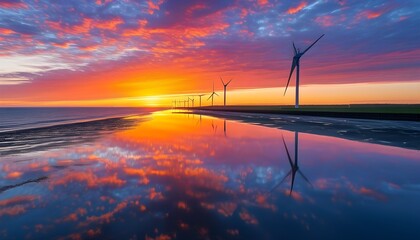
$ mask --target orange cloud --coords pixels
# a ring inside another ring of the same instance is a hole
[[[88,185],[87,186],[91,188],[96,187],[103,185],[108,185],[118,187],[123,185],[126,181],[118,178],[116,173],[112,175],[103,177],[97,177],[93,172],[89,171],[87,172],[73,172],[67,173],[63,176],[60,178],[58,178],[51,182],[52,186],[61,185],[65,185],[73,181],[84,182]]]
[[[22,174],[22,172],[14,171],[15,172],[11,172],[7,174],[6,178],[9,179],[13,179],[20,178]]]
[[[307,2],[303,1],[305,2],[301,2],[298,6],[289,8],[287,11],[288,14],[295,14],[299,12],[307,6]]]
[[[160,9],[160,5],[165,1],[163,0],[158,0],[158,2],[156,3],[152,0],[148,0],[147,2],[149,9],[148,8],[148,13],[152,15],[155,11]]]
[[[269,3],[269,1],[267,0],[258,0],[258,4],[261,6],[263,6]]]
[[[156,188],[151,188],[149,191],[149,199],[153,200],[157,199],[155,200],[159,200],[163,199],[163,196],[161,192],[158,192],[154,189]]]
[[[0,28],[0,34],[3,35],[9,35],[15,33],[13,30],[5,28]]]
[[[373,19],[378,17],[382,15],[384,13],[380,11],[375,12],[373,11],[368,11],[366,15],[368,19]]]
[[[95,28],[111,30],[116,30],[117,26],[122,23],[124,23],[124,22],[121,18],[117,17],[109,20],[101,21],[93,20],[92,26],[90,27]]]
[[[181,201],[179,202],[178,202],[177,206],[179,206],[177,207],[181,209],[188,210],[189,209],[186,203],[182,201]]]
[[[11,216],[21,214],[25,212],[31,202],[38,198],[37,196],[31,195],[26,195],[22,196],[18,196],[3,200],[0,200],[0,217],[4,215],[8,215]]]
[[[65,49],[69,47],[70,45],[70,43],[66,42],[62,42],[64,43],[54,43],[51,45],[61,48],[65,48]]]
[[[62,25],[60,22],[46,21],[46,25],[52,29],[56,30],[59,33],[74,34],[72,35],[82,34],[86,34],[92,29],[115,30],[119,24],[123,23],[123,20],[120,18],[115,18],[108,20],[98,20],[85,17],[87,18],[83,18],[82,22],[79,24],[73,25],[67,26],[69,25]]]
[[[105,223],[110,223],[113,218],[114,215],[122,210],[127,207],[127,203],[125,202],[121,202],[111,211],[106,213],[99,216],[92,216],[87,218],[87,221],[81,224],[83,226],[94,222]]]

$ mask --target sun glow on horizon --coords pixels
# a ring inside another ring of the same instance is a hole
[[[262,105],[293,104],[294,88],[290,89],[284,97],[282,88],[286,83],[292,61],[292,41],[299,49],[304,49],[322,34],[326,35],[301,58],[300,80],[301,88],[300,104],[393,103],[420,103],[419,97],[413,91],[420,92],[420,31],[412,31],[418,24],[420,7],[410,0],[403,0],[397,5],[381,0],[374,0],[368,4],[359,1],[302,1],[294,2],[267,0],[259,1],[207,1],[201,2],[186,0],[174,5],[172,1],[90,1],[12,0],[0,5],[0,11],[3,17],[0,21],[0,66],[0,106],[171,106],[174,98],[211,92],[213,84],[220,95],[221,89],[219,75],[225,79],[234,79],[228,88],[228,104],[258,104]],[[223,100],[215,97],[215,104],[221,105]],[[291,87],[295,82],[295,75],[292,76]],[[202,104],[209,104],[206,98]]]
[[[300,101],[302,105],[343,104],[365,104],[369,103],[384,104],[420,104],[419,84],[414,82],[404,82],[402,83],[380,83],[368,84],[364,83],[352,84],[303,85],[299,88],[301,92]],[[174,107],[176,101],[177,106],[183,106],[183,101],[194,98],[194,106],[199,107],[199,94],[207,94],[202,97],[202,106],[211,106],[211,100],[208,100],[210,93],[200,93],[170,94],[156,95],[141,97],[117,98],[74,101],[34,101],[28,102],[14,101],[0,101],[0,105],[7,107],[19,106],[50,107],[64,106],[69,107],[93,107],[100,106],[123,107]],[[245,89],[227,89],[227,105],[294,105],[295,90],[294,86],[290,86],[285,96],[283,96],[284,91],[284,87]],[[217,86],[215,92],[220,95],[214,98],[214,105],[223,105],[223,91],[221,86]],[[405,93],[403,97],[395,93],[396,86]]]

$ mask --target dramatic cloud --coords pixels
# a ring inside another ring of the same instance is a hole
[[[19,101],[62,101],[134,97],[207,91],[214,80],[220,75],[236,77],[235,88],[281,87],[290,69],[292,41],[302,50],[324,32],[326,36],[302,59],[304,84],[329,84],[416,81],[420,81],[419,34],[417,27],[420,17],[420,8],[415,0],[393,1],[376,0],[367,2],[330,0],[314,0],[291,2],[273,0],[247,1],[180,1],[157,0],[140,1],[132,0],[62,1],[40,0],[8,0],[0,2],[0,62],[3,67],[0,71],[0,102]]]

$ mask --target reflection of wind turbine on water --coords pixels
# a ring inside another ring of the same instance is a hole
[[[224,135],[226,138],[226,119],[224,119]]]
[[[300,63],[300,59],[312,46],[324,36],[324,34],[323,34],[314,42],[307,48],[302,52],[300,52],[300,49],[296,49],[295,45],[293,42],[294,55],[292,63],[291,69],[286,87],[284,92],[284,96],[285,95],[290,82],[291,77],[295,68],[296,68],[296,89],[295,104],[295,108],[298,108],[299,106],[299,77]]]
[[[214,121],[212,119],[212,128],[214,133],[218,132],[217,131],[217,125],[214,125]]]
[[[271,192],[272,192],[290,176],[291,176],[291,185],[289,195],[291,195],[293,190],[296,173],[299,173],[305,181],[311,185],[311,184],[304,174],[300,171],[298,164],[298,132],[295,132],[295,152],[294,161],[292,161],[292,159],[288,150],[284,137],[282,137],[283,142],[287,155],[288,159],[291,169],[281,181],[281,182],[276,185],[276,186],[272,188]]]

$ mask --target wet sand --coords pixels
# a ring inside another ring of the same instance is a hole
[[[270,114],[248,113],[220,111],[194,110],[193,113],[207,115],[245,122],[260,125],[276,128],[315,134],[342,138],[352,140],[412,149],[420,150],[420,123],[413,121],[395,121],[381,120],[353,119],[311,116],[301,116],[282,114]]]

